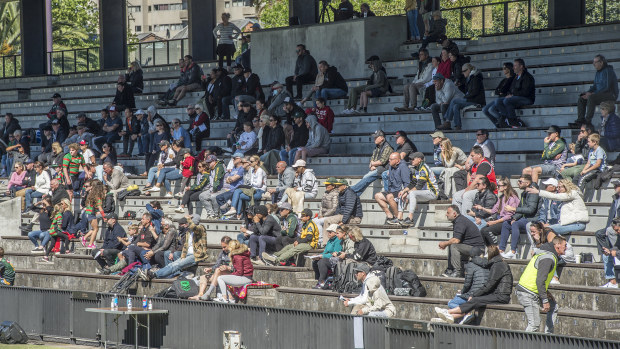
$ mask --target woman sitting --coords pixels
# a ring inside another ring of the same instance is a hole
[[[181,200],[181,205],[174,211],[180,213],[185,213],[185,207],[187,206],[188,211],[191,215],[193,212],[193,210],[191,202],[195,201],[199,201],[199,196],[204,189],[208,187],[210,180],[209,171],[209,167],[206,162],[202,161],[197,164],[198,172],[193,186],[189,186],[185,187],[185,192]]]
[[[117,162],[117,154],[116,150],[111,143],[106,142],[102,146],[102,152],[99,158],[98,163],[99,165],[103,165],[103,163],[108,162],[116,166]]]
[[[54,142],[51,147],[52,149],[52,153],[47,164],[48,167],[51,171],[53,178],[60,178],[61,174],[63,162],[63,158],[65,154],[61,145],[59,142]]]
[[[51,179],[48,172],[44,170],[44,167],[42,163],[37,160],[34,164],[34,168],[36,173],[35,182],[34,186],[26,189],[25,194],[25,204],[26,210],[31,209],[34,198],[41,198],[46,195],[50,192],[50,187]]]
[[[14,168],[14,172],[12,172],[7,186],[6,195],[13,195],[20,190],[25,189],[25,186],[23,186],[23,181],[25,177],[26,173],[23,163],[19,162],[15,162],[13,166]]]
[[[558,192],[554,193],[544,190],[540,190],[533,187],[527,187],[527,192],[535,194],[539,193],[540,197],[564,202],[561,208],[559,223],[549,226],[556,234],[561,235],[566,238],[574,231],[584,231],[586,225],[589,221],[588,211],[583,200],[581,191],[573,182],[568,179],[563,179],[559,181]]]
[[[354,242],[354,249],[352,252],[349,250],[344,250],[337,256],[341,259],[349,259],[356,262],[365,262],[372,266],[377,261],[377,257],[375,249],[372,243],[362,235],[361,229],[357,226],[347,226],[345,231],[346,231],[350,240]]]
[[[203,270],[205,274],[200,277],[199,281],[200,285],[199,292],[196,296],[189,297],[190,300],[204,300],[208,301],[212,299],[210,296],[217,284],[217,280],[219,276],[229,274],[229,268],[230,260],[229,256],[228,245],[232,239],[225,235],[221,240],[222,251],[218,255],[215,265],[211,267],[207,267]],[[221,299],[221,292],[218,292],[217,297]],[[207,289],[207,284],[210,287]]]
[[[498,199],[494,192],[496,188],[494,183],[491,183],[486,176],[478,178],[478,183],[476,184],[477,192],[475,197],[474,197],[472,209],[467,213],[466,217],[476,224],[479,229],[483,228],[487,225],[486,221],[492,214],[492,212],[486,211],[492,209],[498,201]]]
[[[511,185],[509,177],[500,177],[497,179],[498,187],[499,197],[494,206],[490,209],[483,207],[473,207],[490,214],[485,220],[486,225],[480,230],[486,245],[498,245],[497,237],[501,234],[502,225],[504,221],[509,221],[515,212],[505,210],[505,206],[517,207],[519,203],[519,197]]]
[[[252,201],[259,201],[267,188],[266,182],[267,176],[262,167],[262,163],[259,156],[254,155],[250,157],[250,168],[247,176],[244,176],[244,185],[236,189],[235,190],[232,197],[232,206],[229,211],[224,214],[226,216],[236,215],[237,219],[241,219],[243,211],[243,206],[245,202],[250,202],[250,206],[254,205]]]
[[[512,62],[504,62],[503,65],[502,70],[504,77],[496,88],[494,92],[494,96],[499,97],[506,97],[506,95],[510,93],[510,89],[515,76]],[[496,101],[502,101],[501,99],[497,99],[492,102],[485,105],[482,111],[484,115],[498,128],[499,128],[505,125],[505,120],[502,119],[497,108]]]
[[[231,273],[227,275],[222,275],[217,278],[218,284],[223,297],[214,299],[216,302],[229,303],[235,303],[235,299],[232,299],[227,287],[229,285],[235,287],[241,287],[253,282],[253,266],[250,259],[250,252],[247,246],[238,242],[237,240],[231,240],[228,244],[229,256],[232,266],[225,266],[224,270]]]
[[[50,240],[45,251],[45,256],[41,258],[43,262],[49,262],[49,256],[56,244],[56,240],[62,240],[59,250],[60,254],[66,254],[69,242],[69,236],[67,232],[69,229],[73,221],[73,216],[70,209],[71,205],[69,199],[63,199],[60,203],[54,206],[54,211],[52,215],[52,223],[49,232]]]
[[[440,156],[442,163],[441,170],[438,174],[436,170],[432,169],[436,176],[439,176],[440,180],[444,183],[444,194],[451,198],[453,194],[457,191],[456,184],[453,179],[454,174],[459,171],[465,169],[465,165],[468,157],[460,148],[452,145],[451,141],[447,138],[443,138],[440,142],[441,151]]]
[[[150,168],[148,173],[147,184],[144,189],[145,191],[154,192],[159,192],[168,172],[176,172],[175,161],[176,155],[170,144],[167,140],[162,140],[158,145],[160,150],[159,155],[158,153],[156,166]],[[166,197],[173,197],[172,193],[169,190]],[[157,182],[154,186],[155,179],[157,179]]]
[[[41,206],[35,209],[39,215],[39,230],[28,232],[28,237],[34,245],[36,247],[30,252],[35,253],[44,253],[46,245],[47,245],[50,239],[49,229],[50,229],[52,222],[51,218],[53,209],[51,201],[51,198],[47,197],[38,203],[34,206]],[[42,242],[39,246],[39,239]]]
[[[489,277],[485,285],[468,298],[468,301],[455,308],[448,310],[436,307],[435,310],[442,319],[449,323],[454,323],[458,319],[462,319],[459,324],[467,324],[474,320],[475,316],[472,311],[490,304],[509,304],[513,285],[513,277],[509,266],[500,255],[498,247],[494,245],[488,247],[488,260],[485,267],[490,269]],[[480,257],[474,257],[474,259],[483,259]]]
[[[337,256],[342,250],[342,242],[341,238],[345,235],[342,229],[338,234],[338,224],[332,224],[326,230],[328,238],[329,238],[319,259],[313,261],[312,265],[317,283],[314,288],[317,289],[323,289],[329,270],[333,268],[337,264],[338,260]]]
[[[158,178],[158,182],[160,182],[160,177],[164,185],[166,192],[166,197],[172,197],[172,189],[170,181],[182,179],[181,188],[185,188],[187,182],[193,173],[186,173],[190,175],[186,180],[183,173],[183,162],[189,155],[191,158],[190,150],[186,148],[183,148],[183,140],[176,140],[172,142],[171,148],[175,155],[173,162],[173,170],[160,171]]]

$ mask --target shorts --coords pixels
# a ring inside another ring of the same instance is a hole
[[[236,49],[234,44],[218,44],[216,48],[216,53],[220,56],[231,56],[235,53]]]
[[[371,97],[379,97],[383,94],[382,93],[380,88],[374,88],[370,90],[371,94]]]
[[[86,218],[89,223],[93,220],[96,220],[97,218],[97,216],[92,214],[88,214],[87,213]]]
[[[538,164],[540,165],[536,165],[532,166],[532,169],[538,167],[540,167],[542,171],[540,175],[546,177],[548,176],[555,177],[557,169],[556,165],[552,164]]]
[[[388,192],[384,191],[380,193],[383,194],[387,199],[388,194],[392,194],[394,198],[398,198],[398,196],[399,192]]]

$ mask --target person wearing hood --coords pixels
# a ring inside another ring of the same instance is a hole
[[[275,115],[282,119],[286,115],[286,111],[284,111],[283,107],[286,100],[292,99],[292,94],[287,91],[281,83],[274,81],[271,86],[271,90],[272,92],[267,101],[268,107],[266,112],[270,115]]]
[[[486,264],[486,260],[477,257],[482,257],[484,254],[484,249],[477,247],[472,247],[471,254],[472,258],[465,266],[465,279],[462,288],[457,293],[453,299],[448,302],[448,308],[453,309],[466,302],[471,296],[485,285],[489,278],[489,269],[485,268]]]
[[[444,127],[450,129],[450,121],[454,120],[454,130],[461,130],[462,125],[461,120],[461,111],[466,107],[474,105],[475,106],[484,106],[486,103],[484,86],[483,81],[483,77],[480,71],[475,68],[472,64],[468,63],[462,66],[462,72],[466,80],[466,85],[467,89],[465,95],[461,98],[453,98],[450,102],[448,109],[446,113]]]
[[[369,100],[370,97],[379,97],[385,94],[389,89],[389,82],[381,61],[377,56],[375,60],[370,61],[369,66],[373,72],[365,86],[359,86],[352,89],[348,99],[347,108],[343,112],[344,114],[361,113],[366,113]],[[358,98],[359,93],[359,98],[360,108],[356,109]]]
[[[425,155],[421,152],[414,152],[411,157],[411,166],[409,167],[411,176],[411,183],[398,194],[403,202],[409,201],[409,213],[407,218],[401,222],[401,225],[408,226],[414,224],[413,216],[418,202],[428,202],[431,200],[436,200],[438,196],[439,190],[438,184],[435,175],[425,162]]]
[[[315,79],[318,72],[316,61],[310,54],[309,50],[307,50],[305,45],[299,43],[296,48],[297,59],[295,66],[294,75],[287,77],[285,81],[286,85],[286,88],[291,96],[293,93],[293,84],[296,84],[297,93],[295,99],[303,99],[302,92],[303,84],[310,83]]]
[[[531,332],[538,332],[540,327],[540,306],[542,306],[542,311],[547,313],[545,329],[545,333],[553,333],[554,325],[557,321],[558,307],[555,300],[547,290],[556,271],[560,257],[565,254],[567,241],[561,236],[555,236],[551,242],[542,244],[540,248],[540,252],[533,256],[523,272],[516,288],[516,294],[519,302],[524,308],[528,326],[524,331]]]
[[[331,99],[344,97],[348,92],[348,86],[342,75],[340,74],[335,66],[331,66],[325,61],[321,61],[318,66],[319,70],[323,75],[323,81],[316,93],[316,98]]]
[[[305,160],[297,160],[293,166],[296,172],[296,177],[292,188],[286,189],[284,194],[278,203],[278,207],[285,202],[289,202],[292,206],[295,213],[300,215],[303,209],[305,199],[314,199],[318,193],[318,182],[312,169],[307,168]]]
[[[389,298],[379,278],[376,274],[370,272],[370,268],[367,264],[361,263],[353,269],[356,278],[358,282],[362,283],[363,287],[360,295],[354,298],[345,298],[344,303],[345,307],[353,306],[351,314],[356,315],[366,315],[372,317],[377,317],[390,318],[396,316],[396,309]]]
[[[594,57],[593,64],[596,70],[593,85],[589,88],[587,92],[581,94],[578,100],[578,117],[573,124],[591,124],[595,110],[597,105],[604,101],[615,101],[618,97],[619,92],[618,83],[618,79],[612,66],[608,64],[607,60],[604,56],[599,54]],[[570,128],[573,126],[569,124]]]
[[[325,127],[318,123],[318,121],[315,115],[310,115],[306,117],[305,123],[309,131],[309,137],[306,145],[299,148],[296,153],[295,160],[301,159],[306,161],[307,157],[312,157],[324,154],[328,154],[331,142],[329,133]]]
[[[513,276],[509,265],[502,259],[496,246],[490,246],[488,254],[488,259],[485,260],[477,254],[471,262],[477,264],[489,269],[489,276],[487,282],[479,289],[471,294],[468,298],[466,302],[453,309],[448,310],[437,308],[435,309],[439,316],[448,322],[453,323],[458,319],[462,318],[461,324],[469,324],[475,319],[475,315],[471,312],[477,309],[490,304],[506,304],[510,303],[513,284]],[[538,309],[533,310],[538,314]]]

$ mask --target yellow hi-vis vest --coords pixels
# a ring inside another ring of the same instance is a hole
[[[555,273],[557,266],[558,259],[554,253],[547,251],[543,251],[533,257],[525,269],[521,276],[519,281],[519,285],[528,290],[536,294],[540,294],[539,293],[536,283],[539,262],[545,259],[553,259],[554,265],[552,269],[549,273],[545,282],[545,293]]]

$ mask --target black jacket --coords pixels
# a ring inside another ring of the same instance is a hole
[[[133,91],[129,86],[125,86],[122,92],[117,89],[115,97],[113,102],[116,106],[116,108],[124,109],[128,107],[131,108],[135,108],[135,100],[134,96]],[[119,112],[123,112],[120,109]]]
[[[293,124],[293,135],[289,145],[291,149],[298,147],[302,147],[306,145],[308,141],[309,135],[309,131],[304,121],[301,126],[296,125],[298,124]]]
[[[240,75],[233,75],[231,79],[231,91],[230,95],[233,97],[244,94],[245,79],[243,75],[239,74]]]
[[[285,137],[282,125],[277,125],[274,129],[270,130],[267,140],[267,142],[264,146],[265,152],[272,150],[280,150],[285,142]]]
[[[490,209],[495,205],[498,199],[494,192],[487,188],[487,189],[482,192],[477,192],[475,197],[473,201],[473,206],[480,205],[485,208]],[[478,218],[485,219],[491,216],[491,214],[485,211],[472,208],[472,210]]]
[[[89,132],[96,136],[98,135],[102,135],[101,125],[96,121],[86,116],[83,126],[85,126]]]
[[[464,97],[470,102],[472,102],[478,105],[483,106],[486,104],[485,93],[482,74],[478,71],[473,71],[470,75],[466,80],[466,92]]]
[[[354,245],[355,250],[353,254],[347,254],[346,257],[352,259],[356,261],[361,261],[369,263],[370,265],[374,265],[377,261],[377,257],[375,249],[371,242],[366,238],[364,238],[360,241],[356,241]]]
[[[255,107],[254,109],[252,106],[247,114],[242,111],[244,110],[240,110],[238,113],[236,122],[233,131],[235,134],[239,134],[243,132],[243,124],[246,122],[252,122],[252,121],[257,114]]]
[[[252,73],[247,79],[243,88],[243,94],[251,96],[255,98],[264,100],[265,96],[262,88],[259,76],[256,74]]]
[[[104,199],[103,206],[103,210],[106,215],[114,212],[115,210],[115,202],[112,193],[108,193],[105,197]]]
[[[275,220],[274,216],[268,215],[264,221],[256,223],[256,229],[255,234],[259,235],[263,235],[277,237],[281,235],[281,226],[279,222]]]
[[[513,81],[511,86],[510,93],[515,96],[519,96],[529,98],[533,104],[535,101],[535,80],[533,76],[525,69],[520,78],[515,77]]]
[[[227,76],[222,76],[216,80],[216,82],[212,93],[215,98],[218,99],[223,97],[228,96],[231,94],[232,86],[232,81],[230,77],[226,75]]]
[[[142,93],[144,88],[143,79],[143,71],[141,70],[136,70],[138,71],[133,71],[129,74],[125,74],[127,83],[129,84],[134,93]]]
[[[286,113],[286,123],[292,125],[294,124],[292,115],[293,116],[295,113],[299,112],[305,113],[304,109],[299,106],[296,104],[294,104],[293,108],[291,111],[291,112]]]
[[[132,116],[128,122],[126,118],[125,121],[125,130],[128,136],[129,135],[134,135],[132,134],[140,135],[141,133],[141,124],[138,120],[136,116]]]
[[[117,237],[126,237],[126,232],[118,222],[114,226],[110,227],[109,225],[106,225],[106,230],[104,236],[104,242],[101,248],[104,249],[112,249],[123,250],[123,245],[118,241]]]
[[[26,171],[26,173],[22,182],[23,186],[28,187],[34,186],[36,178],[36,172],[34,169],[30,171]]]
[[[513,276],[510,268],[500,255],[498,255],[488,261],[481,257],[474,257],[472,260],[490,270],[488,279],[484,286],[472,294],[473,298],[490,294],[495,294],[505,296],[509,299],[512,292],[513,282]]]
[[[186,84],[188,85],[196,83],[200,84],[201,80],[201,72],[200,74],[201,69],[199,65],[195,63],[191,63],[193,64],[188,68],[186,68],[185,72],[187,79]]]
[[[343,215],[342,221],[344,224],[348,224],[350,219],[353,217],[363,218],[363,213],[360,199],[350,187],[347,187],[344,192],[339,193],[338,204],[336,214],[340,214]]]
[[[520,203],[516,210],[515,214],[511,217],[513,221],[519,220],[521,218],[532,218],[536,217],[537,212],[539,205],[539,194],[531,194],[524,190],[520,196]],[[538,189],[537,183],[532,183],[531,186]]]
[[[616,194],[614,194],[612,198],[613,199],[612,204],[610,208],[608,219],[606,226],[606,227],[610,227],[614,218],[619,217],[620,217],[620,195]]]
[[[499,97],[504,97],[509,93],[512,83],[514,79],[514,75],[508,78],[504,78],[499,84],[495,90],[495,95]]]
[[[465,266],[465,278],[463,286],[460,297],[466,300],[486,284],[489,278],[489,270],[486,266],[486,259],[473,257]]]
[[[322,85],[321,84],[321,89],[328,88],[337,88],[348,92],[348,86],[345,80],[342,76],[337,70],[336,66],[330,66],[324,75],[324,81]]]
[[[10,124],[4,124],[1,132],[1,136],[3,141],[8,144],[9,140],[9,135],[13,135],[14,131],[19,130],[21,130],[21,125],[20,127],[19,122],[14,116],[9,123]]]
[[[318,68],[315,59],[307,52],[297,57],[295,68],[295,75],[304,75],[308,74],[312,76],[312,79],[314,79],[318,72]]]
[[[54,191],[52,191],[51,196],[51,201],[53,206],[60,203],[64,198],[69,199],[68,191],[61,186]]]

